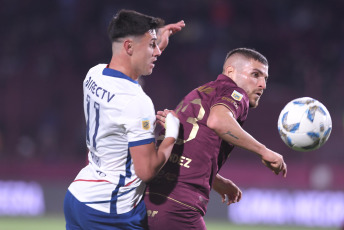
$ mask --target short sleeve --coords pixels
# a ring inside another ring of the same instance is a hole
[[[233,114],[236,119],[239,120],[246,119],[248,107],[248,97],[246,93],[240,88],[230,88],[218,94],[214,101],[214,104],[211,106],[214,107],[216,105],[223,105],[229,109]]]
[[[152,103],[150,99],[142,100],[145,98],[141,98],[136,97],[128,103],[126,107],[122,110],[122,115],[126,132],[128,138],[129,146],[130,147],[146,144],[150,143],[155,141],[154,129],[155,119],[155,111]]]

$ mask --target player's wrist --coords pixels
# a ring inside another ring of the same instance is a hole
[[[174,114],[170,113],[168,115],[167,113],[165,124],[165,138],[170,137],[174,138],[176,140],[178,136],[179,132],[179,128],[180,122],[178,118],[172,115]]]

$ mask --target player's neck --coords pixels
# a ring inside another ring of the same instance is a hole
[[[135,76],[137,75],[133,72],[135,71],[131,71],[132,67],[131,69],[130,62],[128,61],[126,61],[121,58],[112,57],[112,58],[108,66],[108,68],[116,70],[121,72],[126,75],[132,79],[136,81],[138,81],[139,76]]]

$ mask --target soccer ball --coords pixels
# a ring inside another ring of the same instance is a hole
[[[286,105],[281,112],[278,119],[278,130],[281,138],[285,144],[294,150],[299,151],[309,151],[319,149],[328,139],[332,129],[332,122],[330,114],[324,105],[315,99],[308,97],[301,97],[293,100]]]

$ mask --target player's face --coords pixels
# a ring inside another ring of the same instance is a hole
[[[268,76],[268,66],[265,65],[257,61],[252,59],[244,62],[240,69],[236,71],[235,81],[237,85],[241,88],[245,90],[248,95],[249,99],[249,104],[251,108],[255,108],[258,106],[260,98],[265,90]]]
[[[134,53],[133,58],[133,62],[135,62],[136,70],[138,76],[145,75],[150,75],[152,72],[155,65],[154,63],[157,59],[157,57],[161,55],[161,52],[159,48],[156,43],[157,37],[155,31],[156,30],[150,30],[150,31],[146,33],[136,41]]]

